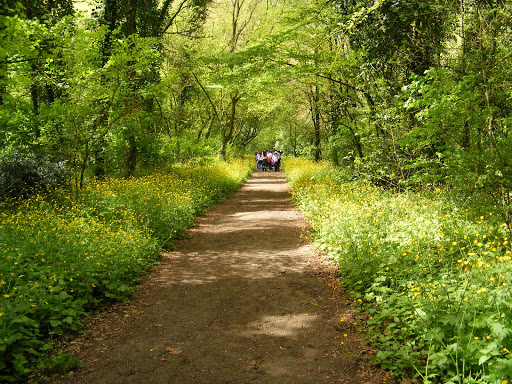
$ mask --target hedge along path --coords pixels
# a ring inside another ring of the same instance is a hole
[[[306,225],[301,213],[292,206],[289,187],[282,173],[256,172],[244,186],[198,221],[198,225],[189,231],[187,238],[176,243],[176,251],[164,253],[161,262],[137,289],[133,301],[115,305],[110,309],[91,317],[86,325],[89,337],[70,342],[67,349],[75,354],[85,367],[76,373],[62,378],[54,377],[52,381],[67,383],[376,383],[392,383],[390,376],[372,365],[369,357],[374,353],[363,341],[357,330],[358,322],[345,303],[349,298],[338,288],[335,266],[316,253],[304,236]]]

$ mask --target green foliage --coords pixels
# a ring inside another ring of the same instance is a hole
[[[287,158],[285,170],[292,185],[294,199],[312,223],[316,244],[338,263],[342,283],[357,297],[364,299],[365,312],[369,313],[370,339],[380,350],[374,360],[397,376],[415,377],[425,383],[458,383],[474,381],[499,383],[509,378],[511,363],[512,306],[511,298],[512,257],[509,228],[499,217],[492,201],[481,198],[468,204],[445,190],[439,189],[415,193],[399,193],[375,187],[368,183],[350,180],[350,174],[331,168],[328,164],[317,165],[304,160],[296,161]]]
[[[1,257],[0,286],[0,321],[3,334],[1,340],[2,361],[6,363],[0,368],[4,376],[22,377],[32,370],[33,362],[46,347],[42,340],[50,335],[61,335],[68,332],[77,332],[80,328],[79,318],[87,311],[106,299],[127,299],[131,291],[130,287],[147,267],[156,261],[157,242],[149,237],[142,228],[133,226],[130,222],[134,220],[133,215],[127,212],[121,223],[110,223],[87,214],[88,210],[80,206],[62,206],[47,202],[38,196],[24,202],[15,213],[2,212],[0,235],[3,251]]]
[[[500,101],[500,107],[491,107],[482,98],[482,94],[474,90],[484,86],[480,73],[469,73],[456,79],[445,70],[436,70],[432,69],[423,76],[416,76],[405,90],[408,97],[404,107],[415,112],[415,117],[423,124],[411,130],[402,140],[401,144],[412,153],[422,154],[423,158],[430,158],[430,162],[420,165],[416,170],[416,175],[412,177],[411,185],[427,181],[426,174],[432,176],[437,175],[437,180],[457,188],[463,185],[461,192],[470,195],[477,189],[492,198],[497,206],[501,207],[501,213],[508,226],[511,221],[511,206],[509,196],[512,186],[512,175],[510,147],[512,143],[508,133],[508,101]]]
[[[249,158],[228,163],[221,162],[197,168],[177,168],[127,180],[113,179],[88,186],[80,203],[75,202],[65,194],[54,200],[47,197],[34,196],[19,203],[16,209],[6,206],[0,207],[0,339],[0,382],[19,381],[31,374],[40,374],[41,370],[62,371],[75,368],[78,363],[70,356],[52,353],[54,346],[51,341],[65,334],[77,332],[81,329],[80,318],[101,303],[130,299],[133,287],[148,269],[158,261],[158,251],[163,247],[171,247],[173,240],[182,236],[187,226],[193,225],[193,218],[237,189],[253,170],[253,161]]]
[[[339,2],[338,12],[342,14],[347,13],[352,22],[349,26],[352,32],[351,41],[355,49],[361,48],[364,53],[366,62],[374,64],[378,67],[393,66],[390,62],[395,61],[407,66],[410,71],[420,74],[434,64],[434,55],[442,50],[442,43],[449,31],[452,15],[449,3],[444,1],[434,1],[426,2],[415,0],[400,1],[380,0],[381,1]]]

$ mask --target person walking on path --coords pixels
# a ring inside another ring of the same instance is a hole
[[[262,170],[262,167],[261,154],[258,152],[255,153],[255,158],[256,166],[258,170]]]

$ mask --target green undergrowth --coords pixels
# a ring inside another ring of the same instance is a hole
[[[228,196],[246,180],[252,171],[253,159],[217,162],[211,166],[189,168],[185,167],[156,172],[139,178],[115,179],[92,183],[86,187],[79,203],[67,195],[36,196],[24,201],[3,203],[0,207],[0,345],[0,382],[19,382],[34,381],[46,371],[67,371],[77,367],[78,363],[72,356],[55,353],[55,346],[62,335],[81,331],[81,318],[102,303],[130,299],[132,287],[159,258],[161,248],[171,248],[173,240],[180,238],[194,222],[193,218]]]
[[[413,377],[417,383],[486,383],[507,384],[512,376],[512,299],[511,295],[512,261],[509,230],[491,205],[476,195],[464,203],[455,197],[453,191],[435,190],[413,193],[400,193],[379,188],[362,181],[354,181],[346,171],[334,169],[328,164],[316,164],[305,160],[287,159],[285,172],[292,187],[294,201],[307,216],[317,245],[338,263],[341,281],[354,295],[356,305],[362,305],[368,317],[368,338],[379,350],[374,360],[397,377]]]

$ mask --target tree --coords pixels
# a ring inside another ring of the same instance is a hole
[[[103,64],[107,61],[110,54],[114,31],[119,30],[118,38],[136,35],[143,38],[156,39],[153,49],[162,54],[165,43],[165,36],[170,33],[185,34],[192,34],[196,32],[203,21],[208,0],[182,0],[178,2],[167,0],[162,3],[154,0],[106,0],[100,14],[100,20],[107,25],[108,29],[102,49]],[[151,84],[156,85],[161,81],[159,73],[161,63],[155,61],[152,66],[145,71],[143,76],[131,70],[131,92],[123,94],[128,98],[125,103],[132,105],[132,109],[136,112],[124,130],[125,152],[124,168],[126,177],[134,174],[136,168],[139,149],[138,144],[141,139],[154,131],[152,117],[155,113],[154,108],[163,105],[155,102],[155,95],[144,95],[141,91]],[[171,33],[171,28],[179,25],[181,19],[188,23],[183,29],[177,29]],[[183,94],[180,100],[184,101],[185,95]],[[175,132],[179,135],[180,128]],[[183,118],[183,103],[181,109]],[[177,126],[183,124],[183,119]]]

